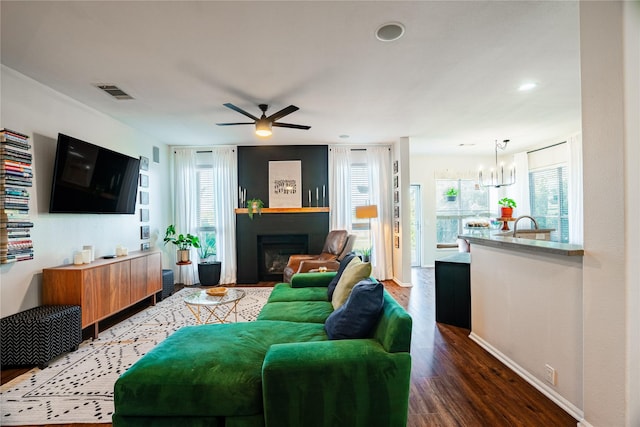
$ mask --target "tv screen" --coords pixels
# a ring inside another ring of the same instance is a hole
[[[113,214],[134,214],[136,201],[140,160],[63,134],[59,134],[58,137],[49,213],[90,213]]]

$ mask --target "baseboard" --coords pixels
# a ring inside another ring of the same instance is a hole
[[[518,364],[502,353],[475,333],[471,332],[469,338],[475,342],[513,371],[564,410],[579,421],[578,424],[580,426],[589,427],[589,424],[581,424],[586,422],[583,419],[584,415],[583,411],[570,402],[554,390],[548,386]]]
[[[578,422],[577,426],[580,427],[594,427],[589,423],[587,422],[583,419],[582,419]]]
[[[402,282],[395,277],[392,278],[392,279],[394,283],[401,287],[412,287],[414,286],[410,283],[406,283]]]

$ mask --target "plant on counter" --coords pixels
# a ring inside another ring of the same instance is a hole
[[[513,214],[513,210],[516,206],[516,202],[512,199],[505,197],[498,201],[498,204],[501,206],[500,211],[501,218],[512,218]]]
[[[253,218],[254,213],[258,213],[260,215],[263,208],[264,208],[264,204],[262,200],[257,198],[255,199],[251,199],[247,200],[247,212],[249,216],[250,219],[254,219]]]
[[[498,201],[498,204],[503,207],[512,208],[513,208],[517,207],[516,203],[513,199],[505,197]]]

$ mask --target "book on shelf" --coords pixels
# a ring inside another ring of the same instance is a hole
[[[6,134],[14,136],[20,138],[24,139],[28,139],[29,137],[28,135],[21,133],[7,128],[4,128],[0,129],[0,134]]]
[[[5,195],[19,197],[29,197],[29,192],[26,190],[22,188],[8,187],[4,187],[1,183],[0,186],[0,192],[3,192],[4,194]]]
[[[22,162],[29,164],[33,163],[32,162],[32,157],[30,153],[26,151],[16,150],[9,147],[5,145],[0,145],[0,156],[5,159]]]

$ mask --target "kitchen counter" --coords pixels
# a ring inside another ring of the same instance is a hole
[[[463,238],[473,244],[481,245],[501,249],[512,250],[542,254],[546,254],[564,256],[584,256],[584,250],[582,246],[578,245],[523,238],[517,238],[501,235],[501,231],[487,230],[474,230],[473,233],[459,235],[459,238]]]

